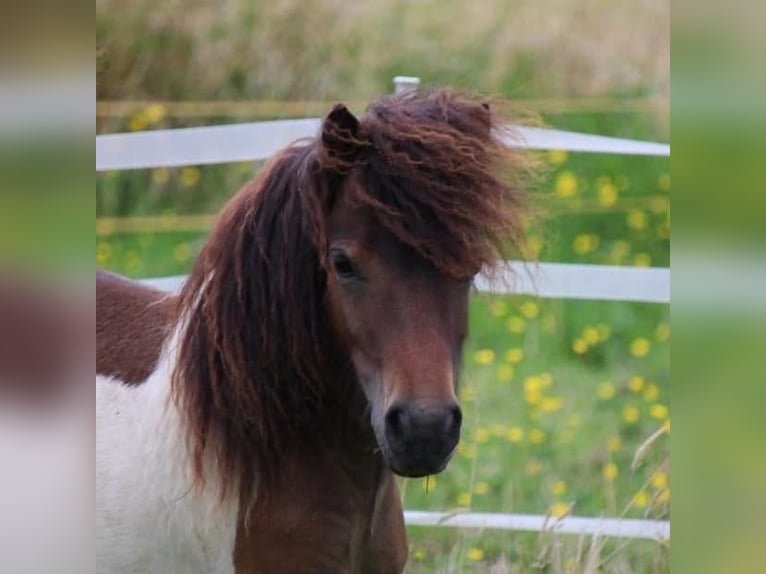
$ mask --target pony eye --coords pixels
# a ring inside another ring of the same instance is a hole
[[[330,257],[333,268],[337,276],[341,279],[352,279],[357,277],[357,272],[349,257],[344,253],[340,251],[332,251]]]

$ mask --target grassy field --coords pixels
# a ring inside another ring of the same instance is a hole
[[[623,3],[589,0],[536,1],[467,3],[456,1],[342,3],[331,0],[252,2],[229,0],[213,5],[199,0],[158,6],[145,0],[98,0],[97,5],[97,99],[146,102],[122,107],[100,102],[97,132],[131,131],[320,114],[324,109],[300,100],[364,101],[390,90],[394,74],[420,75],[426,84],[454,86],[530,101],[550,126],[604,135],[668,141],[668,5],[662,0]],[[466,420],[458,454],[441,476],[401,482],[405,508],[590,516],[670,518],[669,454],[670,411],[669,308],[663,305],[553,300],[474,294],[460,393]],[[533,199],[544,215],[529,228],[530,245],[540,260],[638,266],[669,266],[670,214],[669,159],[567,153],[554,150],[540,155],[549,168]],[[136,278],[187,272],[221,204],[259,168],[256,163],[96,174],[96,264]],[[581,540],[575,537],[411,527],[409,572],[669,572],[669,542]],[[182,111],[166,101],[205,100],[218,106],[215,112]],[[634,454],[647,438],[660,428],[667,429],[646,450],[638,466],[632,467]]]

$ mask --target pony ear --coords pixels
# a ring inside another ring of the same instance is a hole
[[[492,124],[492,113],[489,101],[484,101],[479,103],[480,105],[477,111],[479,112],[480,120],[486,124],[488,133],[490,131]]]
[[[322,125],[321,142],[325,157],[340,163],[353,162],[362,143],[360,136],[360,123],[344,104],[336,104],[326,117]]]

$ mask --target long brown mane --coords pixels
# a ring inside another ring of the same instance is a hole
[[[522,155],[511,151],[497,139],[498,127],[487,106],[453,92],[439,91],[381,98],[353,125],[337,124],[330,113],[319,138],[285,149],[230,201],[200,255],[179,300],[182,332],[172,390],[187,423],[196,477],[203,481],[208,459],[213,461],[222,481],[222,496],[236,483],[245,499],[267,493],[279,476],[280,456],[292,446],[317,440],[318,414],[345,392],[338,386],[355,384],[347,361],[336,342],[325,305],[327,244],[325,220],[349,171],[360,170],[364,185],[345,188],[353,200],[373,207],[382,226],[450,276],[470,278],[482,265],[491,265],[521,239],[525,204],[523,194],[506,173],[508,167],[523,169]]]

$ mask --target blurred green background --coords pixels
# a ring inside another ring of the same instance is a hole
[[[504,97],[540,114],[547,126],[591,133],[660,141],[669,139],[669,5],[655,0],[631,3],[579,0],[466,3],[454,0],[345,3],[339,0],[186,2],[110,1],[97,1],[97,133],[102,133],[322,115],[336,101],[345,101],[358,113],[371,98],[391,91],[394,74],[421,76],[424,85],[452,86]],[[460,394],[466,419],[460,449],[447,471],[435,478],[401,481],[405,508],[561,515],[670,518],[669,451],[670,416],[669,309],[666,305],[555,300],[475,294]],[[539,154],[548,167],[533,196],[544,216],[529,229],[530,246],[542,261],[665,267],[669,265],[670,211],[670,159],[575,153],[553,150]],[[135,278],[186,273],[222,203],[258,170],[259,164],[244,164],[99,173],[96,180],[96,264]],[[669,542],[618,541],[540,534],[410,527],[410,572],[668,572]],[[636,465],[631,465],[638,447],[663,427]]]

